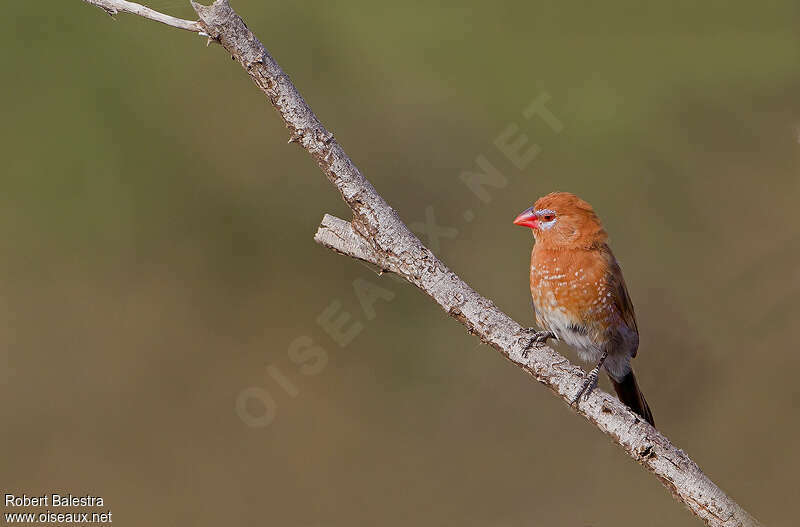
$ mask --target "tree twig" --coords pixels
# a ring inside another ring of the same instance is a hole
[[[547,346],[535,347],[526,359],[521,353],[527,341],[525,330],[488,300],[480,295],[451,271],[415,236],[357,168],[328,130],[322,125],[287,76],[226,0],[216,0],[210,7],[191,2],[200,19],[200,29],[222,45],[242,66],[256,84],[268,97],[290,131],[290,142],[296,142],[312,156],[330,181],[339,191],[354,214],[351,223],[326,214],[314,238],[317,242],[337,252],[377,265],[380,269],[396,273],[426,293],[448,313],[484,342],[495,348],[507,359],[530,374],[568,403],[582,382],[583,371]],[[576,410],[623,448],[629,455],[657,477],[672,494],[708,525],[714,527],[757,526],[758,522],[714,484],[684,452],[672,445],[668,439],[633,413],[616,398],[596,388],[586,402],[580,402]],[[130,3],[111,0],[83,0],[108,10],[110,4]],[[166,23],[162,19],[127,10]]]
[[[85,2],[100,8],[112,16],[122,12],[136,15],[168,25],[176,28],[199,33],[204,31],[197,21],[193,21],[177,18],[164,14],[142,5],[124,0],[82,0]]]

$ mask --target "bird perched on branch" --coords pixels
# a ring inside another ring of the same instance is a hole
[[[653,426],[654,420],[629,363],[637,353],[639,339],[634,310],[620,267],[607,243],[607,234],[590,204],[571,193],[557,192],[542,197],[515,219],[514,224],[532,228],[535,241],[531,257],[530,284],[536,320],[543,331],[534,332],[531,342],[543,343],[549,338],[556,338],[575,348],[582,359],[596,364],[572,402],[576,403],[582,395],[586,399],[596,385],[599,371],[602,366],[609,376],[619,399]]]

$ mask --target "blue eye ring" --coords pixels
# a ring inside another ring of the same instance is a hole
[[[539,221],[545,223],[549,223],[555,220],[557,215],[555,211],[551,209],[543,209],[536,211],[536,215]]]

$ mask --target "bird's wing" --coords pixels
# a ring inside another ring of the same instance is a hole
[[[638,330],[636,320],[634,308],[625,283],[620,266],[611,251],[607,247],[607,253],[609,260],[609,285],[617,310],[628,328],[638,334]]]

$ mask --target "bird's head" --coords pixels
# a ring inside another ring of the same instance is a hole
[[[524,211],[514,220],[514,224],[531,228],[537,243],[545,244],[553,247],[568,248],[588,248],[606,241],[607,235],[599,219],[590,204],[573,194],[565,192],[554,192],[538,199],[532,207]]]

